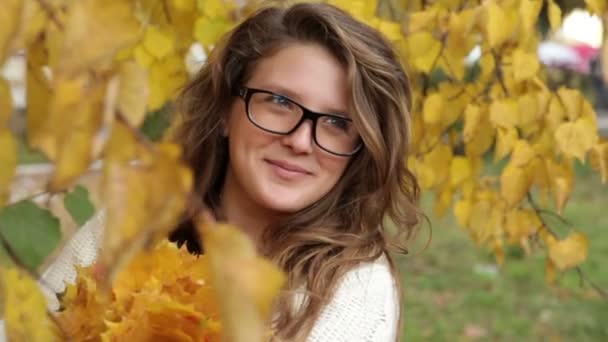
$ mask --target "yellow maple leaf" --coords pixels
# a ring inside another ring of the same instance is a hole
[[[4,300],[3,315],[5,326],[6,335],[9,341],[25,341],[40,342],[59,341],[59,332],[51,319],[47,310],[47,303],[36,282],[23,271],[13,268],[8,268],[2,267],[0,270],[0,279],[2,294]]]
[[[585,235],[579,232],[572,233],[566,238],[562,240],[549,240],[548,246],[549,250],[549,257],[558,269],[564,270],[578,266],[587,258],[589,241]]]
[[[18,158],[17,142],[13,137],[9,129],[0,126],[0,165],[3,165],[0,168],[0,207],[2,207],[9,197],[10,193],[10,188],[14,175],[15,175]]]

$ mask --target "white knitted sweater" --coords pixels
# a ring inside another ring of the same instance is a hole
[[[362,264],[345,275],[330,303],[324,308],[307,341],[312,342],[396,342],[399,304],[395,282],[385,257],[372,263]],[[104,227],[104,212],[100,211],[80,229],[66,245],[56,260],[43,275],[39,285],[47,298],[51,311],[59,308],[56,293],[64,292],[65,282],[74,283],[76,278],[75,265],[88,266],[95,261],[102,238]],[[4,340],[1,335],[4,329],[0,329],[0,341]]]

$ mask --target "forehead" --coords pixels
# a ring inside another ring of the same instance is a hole
[[[280,48],[272,54],[259,60],[251,72],[247,86],[269,90],[288,96],[308,107],[312,110],[326,112],[337,112],[346,113],[349,106],[349,90],[346,69],[329,51],[320,45],[297,43]]]

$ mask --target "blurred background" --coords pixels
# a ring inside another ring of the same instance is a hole
[[[545,255],[540,253],[527,254],[517,247],[508,248],[505,266],[500,268],[495,264],[493,254],[475,246],[466,233],[458,228],[450,212],[444,219],[432,215],[432,196],[423,195],[423,207],[432,225],[423,227],[417,242],[410,254],[398,259],[402,272],[405,291],[403,341],[608,341],[608,302],[594,288],[580,286],[580,277],[575,271],[559,275],[555,287],[546,284],[544,271]],[[572,10],[577,1],[560,1],[565,14],[562,27],[556,34],[549,35],[546,27],[539,27],[546,39],[538,47],[538,56],[548,71],[549,84],[556,88],[561,85],[580,89],[593,104],[598,114],[598,126],[603,137],[608,138],[608,85],[605,81],[607,68],[602,65],[602,60],[608,61],[608,48],[603,47],[606,20],[582,10]],[[589,259],[581,266],[587,276],[601,288],[608,288],[608,217],[605,212],[608,208],[608,186],[602,186],[598,175],[582,164],[577,164],[575,189],[563,216],[572,224],[590,237]],[[13,200],[34,192],[45,182],[50,170],[42,155],[28,148],[22,139],[20,145],[20,165],[13,193]],[[23,116],[25,102],[24,61],[20,55],[9,60],[1,71],[4,77],[10,81],[17,112],[11,123],[11,128],[19,137],[23,138],[25,122]],[[144,133],[153,139],[158,139],[168,124],[166,112],[161,110],[147,117],[142,129]],[[555,219],[549,222],[560,233],[566,235],[569,226]],[[203,59],[202,49],[193,48],[192,69]],[[479,51],[473,49],[466,62],[474,66],[479,56]],[[96,190],[89,188],[92,201],[97,202]],[[432,242],[425,249],[425,243],[432,230]]]

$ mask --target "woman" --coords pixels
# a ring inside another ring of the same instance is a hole
[[[185,157],[195,171],[196,189],[218,218],[240,226],[251,238],[261,252],[287,272],[288,288],[278,301],[273,323],[278,338],[285,340],[332,341],[393,341],[397,340],[400,312],[400,293],[394,263],[388,253],[400,236],[412,234],[418,222],[417,204],[419,191],[415,178],[406,167],[410,126],[409,109],[412,101],[408,79],[389,43],[376,31],[336,8],[325,4],[297,4],[287,8],[269,7],[258,11],[234,29],[213,50],[203,68],[181,93],[179,102],[184,121],[176,135],[185,149]],[[191,252],[200,254],[201,248],[191,223],[186,221],[172,234],[171,239],[180,245],[186,243]],[[95,241],[97,223],[88,224],[73,241],[73,255],[83,255],[80,250],[87,241]],[[67,266],[59,264],[46,275],[47,282],[65,278]],[[87,263],[92,257],[63,256],[71,262]]]

